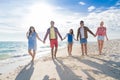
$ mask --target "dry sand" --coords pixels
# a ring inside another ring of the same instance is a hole
[[[106,41],[104,46],[103,53],[102,55],[98,55],[97,43],[89,43],[88,46],[88,56],[81,56],[81,50],[80,45],[74,46],[73,47],[72,57],[68,57],[67,50],[67,48],[61,49],[60,48],[57,54],[57,59],[53,60],[52,61],[51,56],[50,54],[41,58],[37,59],[36,59],[34,63],[30,62],[27,62],[26,65],[19,66],[15,69],[8,73],[2,74],[0,74],[0,80],[120,80],[120,40],[109,40],[111,41]]]

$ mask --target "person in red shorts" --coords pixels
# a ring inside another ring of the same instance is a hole
[[[50,23],[51,27],[47,29],[46,36],[45,34],[44,41],[43,40],[44,44],[48,35],[49,35],[50,44],[51,50],[52,59],[56,58],[56,55],[58,47],[58,37],[57,36],[58,34],[62,41],[62,37],[59,32],[57,28],[55,26],[54,28],[54,23],[56,22],[52,21]],[[55,48],[55,53],[53,53],[54,51],[54,46]]]

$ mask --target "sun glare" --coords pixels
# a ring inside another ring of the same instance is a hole
[[[47,4],[43,3],[38,3],[30,7],[29,12],[29,13],[25,18],[25,23],[26,21],[25,25],[26,23],[28,27],[32,25],[37,27],[39,30],[40,28],[43,29],[40,27],[44,26],[48,26],[49,24],[49,22],[52,18],[53,20],[54,13],[55,15],[54,8],[53,7]]]

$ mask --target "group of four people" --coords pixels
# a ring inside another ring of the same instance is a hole
[[[55,24],[54,21],[51,21],[50,24],[51,25],[49,29],[48,27],[44,40],[43,41],[41,40],[36,32],[34,27],[32,25],[29,29],[29,30],[26,35],[28,39],[28,52],[31,56],[32,57],[32,61],[34,61],[35,56],[36,52],[36,38],[44,43],[45,43],[46,40],[48,35],[49,35],[50,44],[51,50],[52,59],[56,58],[56,55],[58,47],[58,34],[61,40],[64,40],[67,36],[68,46],[68,52],[69,56],[73,55],[71,54],[72,50],[73,40],[74,39],[77,41],[80,39],[82,54],[82,55],[86,55],[85,54],[87,55],[87,41],[88,36],[87,32],[91,33],[94,37],[98,36],[98,45],[99,53],[101,56],[104,40],[105,35],[107,40],[108,40],[106,32],[106,27],[103,26],[104,24],[103,20],[102,22],[101,20],[100,27],[99,26],[97,30],[95,35],[88,27],[84,26],[84,21],[80,21],[80,27],[78,28],[77,35],[77,39],[74,38],[74,35],[73,29],[70,29],[69,33],[67,33],[67,34],[63,39],[59,32],[57,28],[53,25]],[[55,46],[55,51],[54,49]]]

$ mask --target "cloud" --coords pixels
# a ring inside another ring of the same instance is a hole
[[[6,0],[0,3],[0,31],[1,31],[6,33],[7,31],[9,33],[10,32],[14,32],[25,31],[23,27],[23,30],[21,26],[23,25],[23,21],[24,17],[28,14],[28,9],[29,11],[28,7],[29,7],[31,3],[30,4],[26,4],[27,2],[28,1],[24,1],[23,0],[22,5],[20,1],[14,1],[16,0],[10,1],[6,1]]]
[[[65,8],[58,6],[57,5],[56,10],[63,10]]]
[[[93,13],[91,13],[87,16],[82,19],[85,20],[86,24],[87,25],[92,27],[90,28],[96,29],[99,25],[100,22],[103,21],[105,22],[105,26],[107,27],[109,31],[116,31],[120,30],[120,26],[119,22],[120,18],[120,14],[118,13],[120,13],[120,9],[111,9],[104,11],[100,13],[91,12]]]
[[[120,6],[120,0],[118,0],[116,4],[116,6]]]
[[[81,5],[85,5],[87,3],[81,2],[78,3]]]
[[[90,12],[94,10],[95,8],[95,6],[91,6],[89,7],[88,8],[89,13]]]
[[[88,7],[89,15],[85,15],[83,16],[82,12],[76,12],[66,8],[67,7],[56,6],[50,5],[46,3],[45,4],[43,3],[35,2],[37,3],[27,5],[25,1],[25,3],[24,6],[20,6],[20,3],[18,4],[19,6],[15,6],[17,7],[11,5],[11,8],[9,9],[10,6],[5,7],[7,8],[2,8],[5,6],[0,6],[0,32],[4,33],[9,33],[11,32],[16,33],[15,35],[20,32],[22,31],[22,33],[26,33],[27,29],[28,31],[29,26],[33,25],[38,33],[41,32],[45,33],[46,29],[51,25],[49,24],[50,20],[55,20],[55,26],[58,27],[60,32],[64,34],[69,31],[70,28],[72,28],[76,31],[79,26],[79,22],[80,20],[84,20],[85,21],[85,25],[93,29],[94,31],[98,27],[101,20],[105,21],[105,27],[106,25],[109,30],[120,30],[120,26],[119,22],[120,18],[120,9],[115,9],[117,8],[112,7],[108,9],[106,9],[103,7],[99,8],[99,9],[94,6],[92,6]],[[80,5],[85,5],[87,4],[83,2],[79,2]],[[94,12],[91,11],[95,10],[94,11]],[[44,7],[44,11],[43,9]],[[117,4],[118,6],[118,3]],[[9,35],[8,36],[9,38]]]

